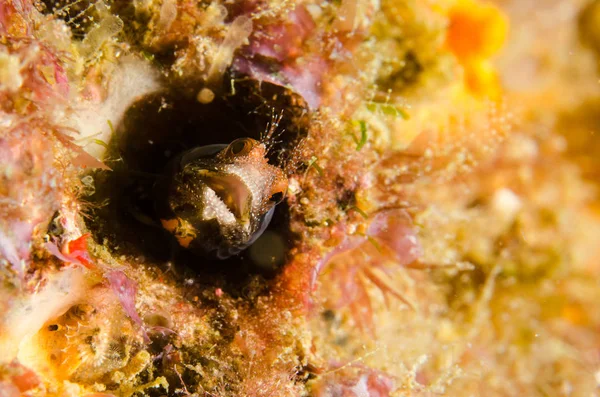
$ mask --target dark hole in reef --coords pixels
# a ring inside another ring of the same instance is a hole
[[[296,156],[293,150],[306,134],[309,115],[302,101],[282,87],[250,80],[235,83],[235,94],[228,93],[217,97],[209,104],[201,104],[192,93],[200,91],[189,89],[157,93],[145,97],[130,106],[110,143],[105,161],[112,171],[98,171],[94,174],[96,193],[90,197],[92,211],[87,221],[96,241],[103,243],[118,254],[143,256],[153,262],[166,266],[170,263],[177,274],[184,278],[193,277],[205,283],[221,286],[226,292],[238,295],[248,277],[256,274],[268,278],[275,276],[284,260],[292,238],[289,231],[288,207],[285,201],[277,206],[273,219],[264,235],[279,238],[281,255],[275,261],[253,260],[249,248],[237,256],[222,260],[213,260],[195,255],[180,247],[171,235],[160,227],[154,213],[151,191],[156,177],[174,156],[193,147],[219,143],[229,143],[240,136],[259,139],[274,116],[282,116],[275,134],[278,138],[269,154],[269,162],[278,166],[289,165]]]

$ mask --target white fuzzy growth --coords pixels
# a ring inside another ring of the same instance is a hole
[[[156,91],[160,89],[157,72],[145,61],[132,56],[124,58],[114,71],[109,83],[108,97],[102,104],[92,103],[82,103],[70,118],[70,126],[79,131],[79,135],[73,136],[79,141],[84,141],[88,138],[92,138],[108,143],[111,137],[111,124],[115,129],[119,125],[125,112],[131,104],[143,96]],[[89,144],[84,147],[87,152],[100,160],[104,154],[105,149],[102,145]]]

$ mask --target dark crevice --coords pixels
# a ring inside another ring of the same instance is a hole
[[[155,216],[151,192],[157,175],[161,173],[171,158],[193,147],[211,144],[228,143],[241,136],[259,139],[275,115],[282,115],[277,131],[281,133],[269,154],[269,162],[279,166],[288,164],[294,148],[306,134],[308,115],[304,107],[295,105],[299,100],[281,87],[247,80],[235,85],[235,96],[230,93],[216,98],[210,104],[200,104],[194,95],[182,94],[183,90],[157,93],[142,98],[127,110],[110,143],[105,161],[113,171],[97,171],[93,175],[97,192],[90,198],[93,210],[87,221],[96,241],[105,245],[119,255],[142,256],[162,267],[171,269],[182,278],[193,277],[209,285],[217,285],[233,295],[240,295],[247,280],[257,275],[268,278],[274,276],[285,259],[285,253],[292,240],[289,230],[288,206],[284,202],[277,206],[274,218],[265,234],[270,238],[276,238],[284,250],[277,262],[271,264],[257,263],[249,249],[227,260],[214,260],[197,256],[179,247],[170,234],[163,230]],[[188,88],[185,92],[195,91]]]

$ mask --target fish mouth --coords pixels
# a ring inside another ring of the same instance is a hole
[[[243,179],[234,174],[224,173],[205,170],[202,176],[202,180],[208,188],[212,190],[239,222],[246,223],[250,219],[252,193]]]

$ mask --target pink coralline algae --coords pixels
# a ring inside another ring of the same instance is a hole
[[[137,292],[137,284],[126,275],[123,271],[117,270],[113,270],[105,274],[104,277],[108,280],[110,288],[118,298],[124,311],[141,330],[146,341],[150,341],[144,328],[144,324],[135,307],[135,300]]]
[[[358,372],[353,374],[341,373],[336,373],[325,377],[313,386],[312,397],[387,397],[391,395],[394,387],[394,382],[390,376],[380,371],[365,367],[358,370]]]
[[[320,260],[314,268],[311,284],[314,286],[318,275],[329,262],[336,256],[358,249],[372,254],[373,248],[378,252],[372,257],[366,258],[372,261],[372,265],[377,265],[389,258],[393,259],[398,266],[407,265],[417,260],[422,253],[422,249],[418,242],[417,235],[409,215],[403,210],[388,210],[377,213],[372,219],[364,235],[345,235],[337,246]],[[366,253],[360,256],[367,256]]]
[[[407,298],[405,293],[398,290],[391,281],[393,274],[402,267],[409,265],[417,260],[422,255],[422,249],[418,241],[415,229],[409,216],[404,210],[388,210],[377,213],[371,220],[364,235],[346,235],[336,247],[319,261],[313,272],[312,286],[316,283],[317,276],[321,273],[339,290],[338,302],[333,305],[338,309],[348,307],[357,326],[369,334],[374,335],[375,331],[373,323],[373,311],[367,285],[372,282],[381,292],[385,300],[389,305],[389,296],[397,299],[414,309],[414,304]],[[325,266],[329,268],[323,272]]]
[[[19,62],[19,75],[14,78],[20,78],[21,86],[16,88],[20,89],[20,94],[29,93],[29,107],[33,108],[45,106],[52,106],[65,100],[69,92],[69,83],[66,71],[61,60],[49,46],[31,37],[22,37],[16,38],[12,37],[7,39],[5,50]],[[0,99],[3,103],[5,108],[9,92],[0,91]]]
[[[69,88],[66,70],[55,50],[51,46],[35,37],[33,33],[32,2],[23,0],[0,1],[0,34],[3,38],[0,54],[5,60],[5,73],[0,85],[0,114],[3,118],[3,128],[0,135],[0,194],[3,198],[0,202],[0,263],[4,262],[21,277],[28,271],[33,234],[43,221],[49,219],[59,205],[61,178],[55,167],[55,151],[52,133],[54,127],[43,111],[53,110],[58,104],[65,103]]]
[[[16,221],[12,223],[10,228],[4,226],[0,228],[0,256],[6,259],[20,275],[24,272],[26,265],[30,258],[30,247],[31,237],[33,230],[33,222]]]
[[[69,84],[66,72],[59,57],[54,53],[52,49],[45,44],[36,41],[35,39],[24,38],[22,39],[15,39],[12,43],[11,50],[22,60],[24,78],[24,85],[34,94],[32,99],[37,102],[45,103],[49,101],[66,99],[69,92]]]
[[[31,392],[35,392],[41,382],[40,377],[30,369],[14,361],[5,368],[4,367],[5,373],[0,378],[0,396],[5,397],[13,397],[35,395]]]
[[[29,12],[32,7],[32,2],[27,0],[10,0],[6,1],[0,2],[0,33],[6,34],[11,26],[15,26],[15,16],[19,17],[23,17]],[[27,33],[29,33],[29,26],[25,25],[27,29]],[[23,28],[23,25],[19,26]]]
[[[315,23],[310,15],[303,6],[298,5],[294,10],[288,13],[288,19],[285,23],[268,25],[259,30],[255,30],[251,37],[250,44],[248,50],[252,55],[259,55],[267,58],[271,58],[281,62],[302,56],[301,48],[303,43],[315,29]]]
[[[234,61],[233,66],[236,71],[247,74],[256,79],[283,86],[288,86],[303,97],[311,108],[317,108],[321,101],[321,85],[324,73],[328,70],[328,65],[324,58],[316,55],[306,56],[304,46],[311,38],[315,31],[316,26],[311,16],[303,6],[299,5],[287,14],[287,20],[265,25],[258,23],[249,39],[249,45],[243,49],[240,54]]]
[[[52,141],[30,124],[18,124],[13,128],[9,129],[4,137],[0,137],[0,194],[3,198],[0,202],[0,259],[6,260],[11,266],[13,270],[21,276],[26,272],[30,259],[32,236],[36,228],[55,211],[58,206],[58,194],[56,190],[58,183],[58,175],[52,165],[53,161]]]
[[[41,110],[50,111],[57,107],[66,105],[67,98],[70,91],[69,82],[64,60],[68,58],[69,54],[61,53],[48,42],[36,36],[34,26],[38,14],[30,1],[18,0],[0,2],[0,34],[3,38],[0,54],[4,59],[4,77],[0,77],[0,110],[7,114],[16,113],[20,115],[31,115]]]

